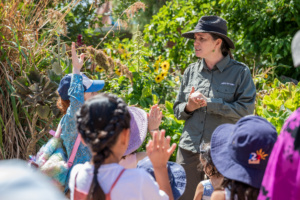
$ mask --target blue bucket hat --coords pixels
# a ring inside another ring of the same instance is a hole
[[[260,188],[266,167],[273,147],[277,139],[277,133],[275,127],[264,118],[257,116],[247,116],[242,118],[235,124],[225,124],[218,126],[212,134],[211,143],[211,152],[212,160],[219,172],[226,178],[242,182],[256,188]]]
[[[105,84],[103,80],[93,80],[89,79],[86,75],[81,73],[82,79],[83,77],[83,82],[84,92],[96,92],[101,90],[102,88],[103,90],[104,84]],[[68,90],[69,90],[71,82],[72,74],[66,74],[61,80],[58,88],[58,92],[62,99],[65,100],[69,100]]]
[[[172,191],[173,195],[175,200],[179,199],[180,196],[184,193],[186,185],[186,174],[184,168],[179,164],[170,161],[169,160],[167,164],[168,174]],[[137,163],[137,168],[142,168],[146,170],[147,172],[151,174],[154,179],[155,179],[154,171],[153,166],[149,158],[150,157],[146,157]]]

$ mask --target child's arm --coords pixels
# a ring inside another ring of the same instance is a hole
[[[154,131],[159,131],[159,127],[161,122],[162,116],[162,111],[161,113],[160,109],[157,104],[152,106],[150,112],[147,114],[148,118],[148,129],[152,137]]]
[[[194,200],[201,200],[202,198],[203,193],[204,189],[203,185],[201,184],[203,183],[199,183],[196,189],[195,196],[194,195]]]
[[[165,148],[166,144],[164,143],[170,143],[171,138],[169,136],[165,139],[165,130],[162,130],[158,137],[158,132],[154,132],[153,135],[153,140],[150,140],[146,147],[147,153],[148,156],[152,163],[156,180],[158,184],[160,189],[164,191],[169,197],[170,200],[174,199],[172,192],[168,175],[167,167],[167,163],[171,155],[174,151],[176,147],[176,144],[171,144],[173,145],[169,148]]]
[[[84,90],[82,80],[82,76],[80,75],[80,71],[83,65],[84,55],[85,54],[81,54],[79,59],[76,53],[75,44],[76,43],[72,42],[72,50],[71,48],[72,56],[72,63],[73,67],[72,72],[73,76],[71,79],[70,87],[68,91],[68,95],[70,96],[70,105],[65,116],[70,119],[67,120],[74,120],[75,118],[75,114],[82,105],[84,102]]]

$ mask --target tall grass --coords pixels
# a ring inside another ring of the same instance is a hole
[[[36,117],[30,108],[23,108],[21,99],[11,95],[15,90],[12,84],[16,77],[24,75],[32,66],[39,67],[45,74],[45,69],[49,68],[48,63],[46,61],[50,54],[50,48],[57,34],[65,34],[67,29],[64,19],[67,14],[80,0],[72,0],[66,7],[59,11],[54,9],[59,1],[45,0],[36,1],[30,0],[25,1],[21,0],[5,0],[0,2],[0,96],[0,159],[5,159],[16,158],[27,159],[29,146],[34,147],[50,129],[50,124]],[[33,140],[32,135],[39,134],[41,130],[44,132]],[[35,147],[34,150],[29,153],[35,153]]]

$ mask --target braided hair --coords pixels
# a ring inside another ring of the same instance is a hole
[[[105,195],[103,191],[98,182],[97,177],[98,170],[101,165],[107,157],[108,158],[112,153],[111,148],[115,144],[120,133],[125,129],[130,128],[130,115],[127,109],[126,103],[120,98],[114,95],[110,94],[99,94],[90,99],[84,103],[80,110],[76,113],[77,123],[77,128],[82,137],[85,142],[90,148],[93,153],[92,160],[94,164],[94,171],[93,180],[88,195],[88,199],[98,200],[105,199]]]

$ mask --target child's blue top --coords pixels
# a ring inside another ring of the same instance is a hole
[[[212,194],[214,190],[214,189],[210,181],[211,180],[206,180],[199,182],[203,185],[204,189],[202,197],[202,200],[208,200],[210,199]]]
[[[76,126],[76,113],[84,103],[84,96],[83,79],[81,75],[79,74],[73,74],[71,80],[70,88],[69,88],[68,92],[70,103],[70,105],[67,110],[66,114],[62,117],[61,122],[61,126],[62,130],[61,134],[61,138],[63,141],[64,146],[66,149],[68,157],[70,157],[73,147],[74,144],[78,134]],[[77,151],[73,164],[73,166],[79,163],[84,163],[88,161],[90,161],[92,155],[88,147],[83,145],[82,143],[81,143]]]

